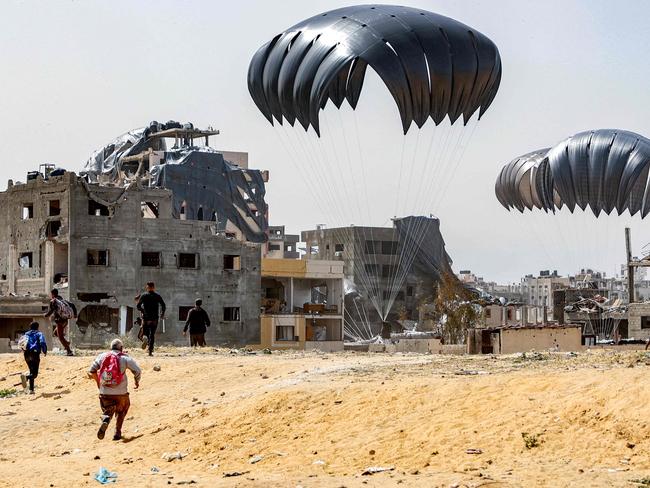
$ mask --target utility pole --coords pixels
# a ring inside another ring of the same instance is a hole
[[[625,231],[626,253],[627,258],[628,282],[628,304],[634,303],[635,299],[634,280],[634,267],[632,264],[631,239],[630,235],[631,233],[630,228],[626,226]]]

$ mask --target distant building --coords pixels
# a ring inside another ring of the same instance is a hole
[[[549,320],[554,320],[553,312],[554,304],[553,292],[558,289],[567,288],[571,285],[571,279],[567,277],[562,277],[557,274],[557,270],[552,272],[546,270],[540,272],[538,276],[528,275],[521,279],[521,292],[525,303],[536,307],[547,308]]]
[[[79,318],[69,324],[73,346],[101,347],[111,337],[130,333],[136,316],[135,299],[147,281],[154,281],[167,305],[166,318],[158,326],[159,343],[186,344],[187,340],[181,334],[188,311],[199,297],[214,323],[205,336],[209,344],[257,344],[260,340],[259,307],[261,246],[266,240],[266,208],[263,172],[245,169],[225,160],[222,153],[207,146],[195,147],[194,140],[206,140],[218,131],[203,131],[171,122],[165,125],[153,123],[147,128],[129,132],[93,155],[86,166],[84,176],[47,167],[44,171],[29,173],[26,184],[9,182],[8,189],[0,194],[0,336],[15,340],[48,303],[47,294],[51,288],[57,288],[62,296],[75,304],[79,312]],[[246,153],[235,153],[236,159],[247,165]],[[174,139],[174,146],[168,149],[161,139]]]
[[[269,226],[268,231],[268,241],[266,244],[266,253],[264,257],[272,259],[299,259],[300,257],[297,247],[299,240],[299,235],[287,234],[285,232],[285,226]]]
[[[336,351],[343,350],[344,297],[343,270],[343,263],[339,261],[327,261],[284,259],[266,259],[262,259],[262,301],[261,334],[260,343],[262,348]]]
[[[345,319],[355,324],[363,323],[368,326],[372,335],[380,334],[385,323],[390,323],[394,331],[400,331],[400,321],[417,321],[420,315],[418,310],[422,303],[433,300],[437,283],[442,273],[452,274],[451,261],[445,250],[444,241],[440,233],[438,220],[434,218],[418,217],[409,217],[396,220],[409,229],[419,226],[417,243],[413,243],[411,236],[395,228],[354,226],[338,228],[320,228],[301,232],[301,239],[307,246],[305,260],[337,260],[342,262],[346,281],[346,309],[349,315]],[[384,305],[391,300],[395,300],[385,322],[376,310],[376,303]],[[409,258],[412,264],[408,267],[401,258],[403,246],[413,254]],[[407,219],[422,219],[415,224]]]
[[[539,326],[529,325],[502,326],[486,329],[472,329],[468,330],[467,350],[468,354],[508,354],[547,350],[560,351],[578,351],[582,349],[582,330],[580,325],[566,324],[568,325],[543,325]]]

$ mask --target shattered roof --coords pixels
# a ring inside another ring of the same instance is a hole
[[[173,120],[163,124],[153,121],[148,127],[131,130],[123,134],[92,154],[81,173],[87,180],[101,185],[126,186],[137,179],[147,183],[152,187],[170,189],[173,194],[173,215],[178,218],[183,213],[187,219],[215,221],[219,230],[225,230],[228,222],[236,226],[248,241],[261,243],[267,240],[266,232],[268,227],[264,179],[261,171],[246,169],[224,159],[222,153],[208,146],[195,145],[195,139],[201,139],[218,134],[219,131],[195,129],[192,123],[181,124]],[[173,147],[167,148],[166,137],[176,139]]]

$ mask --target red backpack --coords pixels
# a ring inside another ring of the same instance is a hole
[[[124,373],[121,372],[120,367],[120,358],[124,355],[121,352],[117,354],[110,352],[105,357],[100,365],[99,372],[100,386],[109,387],[114,387],[119,385],[122,381],[124,377]]]

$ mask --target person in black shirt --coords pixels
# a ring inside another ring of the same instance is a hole
[[[192,347],[197,346],[201,347],[206,346],[205,335],[207,329],[210,325],[210,320],[206,311],[201,308],[202,302],[201,298],[195,301],[195,307],[190,310],[188,314],[185,326],[183,331],[183,335],[186,335],[189,327],[190,339],[190,343]]]
[[[153,281],[146,284],[146,292],[141,295],[137,304],[137,309],[142,313],[143,329],[143,350],[148,344],[149,356],[153,355],[155,335],[159,319],[164,319],[166,308],[165,302],[162,298],[155,290],[155,285]]]

